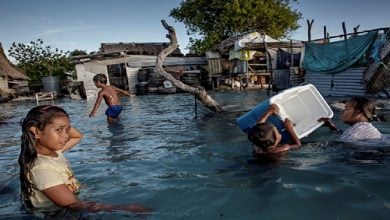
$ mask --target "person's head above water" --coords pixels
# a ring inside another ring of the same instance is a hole
[[[281,135],[277,129],[273,124],[269,123],[260,123],[258,124],[257,124],[248,131],[248,140],[250,141],[255,145],[260,148],[265,152],[271,148],[275,147],[276,146],[280,143],[281,139]]]
[[[352,97],[352,98],[348,100],[345,104],[345,108],[342,113],[341,116],[342,121],[347,124],[354,124],[358,122],[367,122],[372,120],[375,114],[376,108],[375,110],[375,105],[373,101],[365,97]]]
[[[107,84],[107,79],[106,75],[105,75],[101,73],[96,75],[93,77],[93,82],[98,83]]]

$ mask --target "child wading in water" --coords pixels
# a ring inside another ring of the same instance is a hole
[[[93,77],[93,79],[94,83],[97,88],[101,88],[101,89],[98,94],[98,97],[93,108],[93,109],[89,115],[89,117],[93,117],[98,109],[101,103],[101,102],[103,98],[108,106],[108,108],[105,113],[107,116],[107,121],[110,123],[116,121],[122,110],[122,108],[118,94],[117,95],[118,92],[130,97],[131,95],[130,93],[124,90],[123,90],[111,85],[107,85],[107,77],[103,74],[98,74]]]
[[[93,202],[79,200],[75,195],[79,192],[81,185],[75,177],[68,161],[64,156],[63,152],[68,150],[80,142],[83,136],[77,129],[71,126],[68,114],[61,108],[56,106],[47,105],[35,107],[30,110],[22,122],[21,150],[18,161],[20,168],[20,176],[22,199],[25,205],[29,208],[46,212],[53,212],[64,208],[80,210],[97,211],[103,211],[122,210],[134,212],[150,212],[151,209],[138,205],[119,205],[101,204]]]
[[[268,109],[258,120],[255,126],[250,129],[248,133],[248,139],[254,144],[253,149],[253,153],[258,156],[263,155],[278,155],[285,153],[291,149],[298,149],[301,145],[300,139],[298,137],[293,128],[293,123],[289,119],[285,119],[284,124],[285,128],[291,137],[291,141],[288,143],[282,143],[282,136],[276,127],[271,123],[267,123],[266,120],[272,115],[278,113],[279,109],[276,104],[272,104]]]

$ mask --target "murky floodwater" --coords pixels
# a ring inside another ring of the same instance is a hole
[[[390,212],[390,151],[388,147],[378,146],[370,149],[345,146],[331,142],[337,135],[322,127],[303,140],[302,148],[291,152],[277,163],[267,163],[252,156],[249,142],[236,124],[235,119],[267,97],[265,91],[248,91],[246,92],[223,92],[211,95],[224,106],[227,112],[219,114],[212,113],[198,104],[197,117],[195,119],[194,98],[187,94],[138,96],[131,99],[122,98],[123,109],[120,122],[108,126],[104,113],[106,107],[103,103],[95,118],[88,118],[88,114],[93,106],[95,100],[56,100],[56,104],[62,106],[70,115],[73,126],[77,127],[85,136],[81,143],[66,154],[77,177],[85,186],[80,195],[81,199],[113,203],[139,203],[156,210],[152,215],[145,216],[122,212],[108,213],[80,214],[83,218],[96,219],[224,219],[388,219]],[[19,199],[20,194],[17,161],[20,145],[20,130],[19,121],[35,103],[9,103],[1,104],[1,110],[15,115],[7,124],[0,124],[0,218],[19,219],[24,215]],[[384,133],[390,134],[390,123],[374,123]],[[336,111],[334,121],[342,128],[347,127],[338,121],[339,115]]]

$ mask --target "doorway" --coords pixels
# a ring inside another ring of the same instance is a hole
[[[110,85],[113,85],[117,87],[126,91],[130,90],[129,89],[125,63],[119,63],[121,64],[117,64],[109,65],[107,66],[107,70],[109,78]]]

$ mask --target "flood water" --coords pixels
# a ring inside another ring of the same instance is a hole
[[[100,202],[121,204],[128,203],[138,203],[154,209],[152,215],[137,215],[125,212],[101,213],[80,213],[77,218],[99,219],[287,219],[390,219],[390,148],[385,146],[360,147],[338,144],[331,141],[339,135],[332,133],[326,128],[319,128],[308,137],[302,140],[303,145],[300,149],[290,152],[279,161],[269,162],[254,158],[251,152],[251,146],[236,124],[235,119],[243,114],[267,97],[264,90],[210,93],[226,109],[224,113],[212,113],[198,103],[195,119],[194,98],[188,94],[136,96],[130,99],[122,97],[123,110],[118,123],[108,126],[104,112],[106,108],[103,102],[95,118],[87,118],[95,100],[81,100],[59,99],[54,103],[61,106],[70,114],[72,125],[80,130],[84,135],[83,141],[65,155],[70,162],[77,178],[85,186],[78,196],[82,199]],[[6,124],[0,124],[0,219],[28,219],[32,217],[21,210],[18,160],[21,133],[19,122],[29,109],[35,106],[34,101],[25,103],[4,103],[0,105],[2,111],[14,115]],[[374,125],[383,133],[390,134],[390,122],[375,122]],[[347,127],[338,120],[340,113],[335,111],[334,121],[343,129]]]

